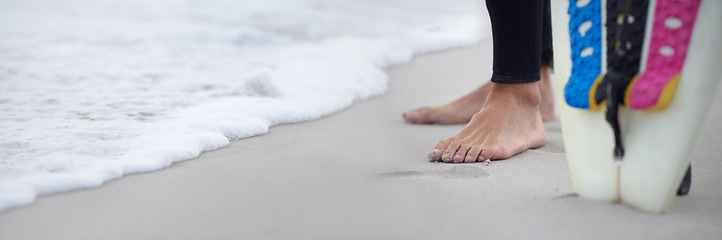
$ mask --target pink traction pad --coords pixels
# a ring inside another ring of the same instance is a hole
[[[646,67],[643,73],[632,87],[629,97],[629,106],[634,109],[642,109],[652,107],[657,103],[664,88],[675,75],[681,72],[687,52],[697,13],[701,0],[657,0],[656,5]],[[670,26],[664,23],[669,22]]]

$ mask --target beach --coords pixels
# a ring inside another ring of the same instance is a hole
[[[110,0],[99,2],[42,0],[0,1],[0,115],[0,212],[32,203],[39,196],[101,186],[105,182],[131,174],[151,172],[165,168],[174,163],[198,157],[200,153],[228,146],[230,141],[265,134],[271,126],[314,120],[340,111],[359,101],[383,94],[388,88],[388,78],[383,69],[406,63],[416,55],[473,45],[489,36],[488,18],[479,2],[471,0],[453,0],[442,2],[431,0],[348,1],[320,0],[227,1],[223,0]],[[412,2],[418,5],[411,9],[406,7]]]
[[[317,120],[271,127],[267,134],[233,141],[227,147],[201,154],[198,158],[173,164],[168,168],[156,172],[131,175],[105,183],[102,187],[44,196],[29,206],[8,210],[0,215],[0,239],[362,239],[683,239],[719,239],[722,235],[722,190],[718,187],[722,179],[722,150],[718,146],[722,139],[722,114],[720,88],[692,156],[693,177],[690,195],[678,198],[665,214],[649,214],[624,205],[583,199],[574,195],[566,163],[559,119],[545,123],[547,142],[543,147],[526,151],[507,160],[469,164],[429,163],[425,155],[436,143],[461,129],[463,125],[418,125],[406,123],[400,114],[409,109],[448,102],[486,82],[491,74],[492,44],[487,40],[476,46],[416,57],[410,64],[388,69],[389,87],[386,94],[356,103],[347,109]]]

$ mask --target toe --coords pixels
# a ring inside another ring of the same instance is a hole
[[[403,116],[408,122],[415,123],[425,123],[429,122],[428,119],[425,119],[426,111],[427,113],[429,108],[426,107],[413,110],[408,111],[403,114]]]
[[[452,160],[453,163],[462,163],[464,160],[464,156],[457,153],[458,154],[455,154]]]
[[[482,161],[489,159],[495,159],[497,152],[499,149],[499,147],[494,146],[492,147],[487,147],[482,150],[481,153],[478,158],[481,162]]]
[[[466,157],[464,162],[468,163],[472,163],[476,161],[477,161],[483,148],[479,145],[474,145],[476,146],[471,147],[469,151],[467,152]],[[480,160],[483,161],[483,159]]]
[[[499,147],[495,154],[494,155],[493,160],[500,160],[507,159],[520,152],[526,149],[523,148],[519,150],[513,151],[506,147]]]
[[[446,150],[449,146],[452,141],[451,139],[448,139],[441,141],[435,145],[433,149],[435,150],[437,149],[442,151],[442,152]]]
[[[430,152],[428,154],[429,161],[438,161],[440,160],[443,153],[443,150],[437,148],[435,149],[434,149]]]
[[[496,146],[494,147],[490,147],[484,150],[481,155],[483,155],[485,159],[496,160],[500,160],[507,159],[519,152],[512,151],[508,148],[503,146]]]
[[[454,155],[461,145],[457,142],[452,142],[443,153],[442,158],[443,161],[448,163],[453,161]]]
[[[418,112],[415,110],[411,110],[404,113],[402,114],[403,118],[409,122],[414,123],[418,121]]]
[[[471,147],[471,145],[467,144],[462,144],[459,148],[454,155],[453,160],[454,163],[461,163],[465,161],[465,157],[467,154],[467,153]]]

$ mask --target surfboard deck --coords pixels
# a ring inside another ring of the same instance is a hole
[[[623,138],[626,151],[623,161],[619,164],[615,163],[613,154],[614,144],[614,134],[605,119],[604,110],[596,111],[573,108],[566,104],[564,96],[564,87],[570,76],[572,67],[568,23],[570,18],[567,12],[570,0],[551,0],[552,13],[555,74],[556,82],[556,100],[559,104],[559,111],[566,154],[574,190],[580,197],[597,200],[614,202],[618,201],[649,212],[662,212],[669,208],[674,199],[690,163],[690,156],[707,115],[716,90],[722,76],[722,13],[722,1],[710,0],[703,0],[700,7],[685,62],[673,101],[666,109],[657,111],[633,111],[626,107],[621,107],[620,116]],[[605,59],[602,68],[606,69]],[[655,5],[653,0],[649,4]],[[603,7],[606,1],[602,1]]]

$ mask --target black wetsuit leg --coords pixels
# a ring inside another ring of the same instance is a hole
[[[551,11],[550,4],[550,0],[544,0],[543,20],[542,31],[542,35],[541,58],[542,64],[547,64],[553,68],[553,55],[552,34]]]
[[[549,0],[487,0],[486,4],[491,18],[494,50],[492,82],[501,83],[525,83],[538,81],[540,77],[540,68],[544,56],[544,61],[550,63],[552,58],[551,39],[551,28]]]

